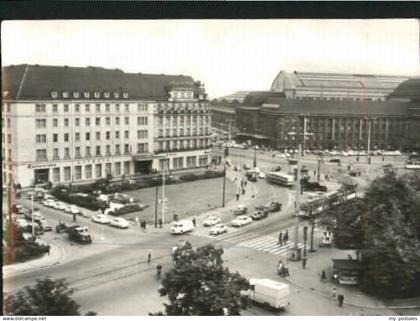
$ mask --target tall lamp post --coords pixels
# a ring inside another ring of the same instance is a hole
[[[256,168],[257,166],[257,151],[256,153],[257,149],[257,145],[255,145],[254,148],[254,152],[253,167]]]

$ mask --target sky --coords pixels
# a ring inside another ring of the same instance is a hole
[[[419,21],[414,19],[352,20],[296,20],[272,19],[268,20],[76,20],[8,21],[2,22],[1,39],[2,65],[23,64],[86,66],[98,66],[108,68],[118,68],[126,72],[156,73],[189,75],[204,83],[211,99],[243,90],[269,90],[273,79],[281,71],[356,73],[420,76]]]

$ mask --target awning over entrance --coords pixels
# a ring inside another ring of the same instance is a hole
[[[153,155],[149,153],[145,154],[139,154],[133,155],[133,161],[151,160],[153,159]]]

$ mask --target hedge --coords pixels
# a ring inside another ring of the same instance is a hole
[[[86,196],[79,195],[75,194],[71,194],[64,188],[58,186],[50,193],[59,200],[67,203],[74,204],[81,207],[89,209],[93,211],[104,210],[109,207],[105,201],[99,200],[95,197],[90,195]]]

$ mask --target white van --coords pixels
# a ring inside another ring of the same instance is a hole
[[[280,309],[285,307],[290,304],[290,289],[289,285],[269,279],[250,279],[251,290],[247,291],[247,296],[253,301],[276,309]]]
[[[172,223],[171,230],[170,230],[172,234],[183,234],[192,231],[194,228],[192,221],[186,220],[182,220],[180,221],[176,221]]]

